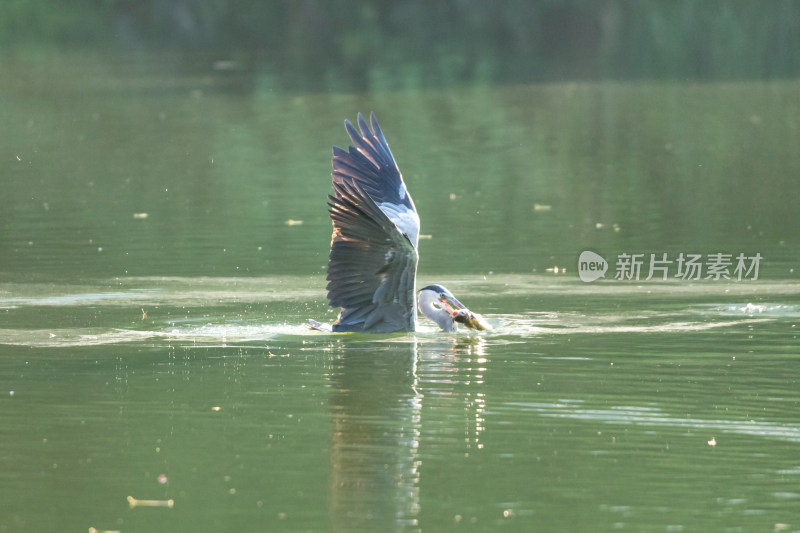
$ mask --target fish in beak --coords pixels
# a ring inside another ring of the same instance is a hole
[[[478,314],[472,312],[451,295],[443,295],[440,301],[447,311],[451,313],[455,322],[460,323],[467,327],[468,329],[485,330],[489,329],[488,323]]]
[[[463,324],[469,329],[484,330],[490,329],[488,324],[482,316],[467,309],[459,310],[454,316],[455,322]]]

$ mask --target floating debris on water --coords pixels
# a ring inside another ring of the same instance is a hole
[[[140,500],[135,498],[131,496],[128,496],[127,499],[131,508],[140,507],[159,507],[174,508],[174,499],[164,500]]]
[[[616,233],[620,232],[621,229],[619,225],[620,224],[614,223],[611,226],[612,230]],[[595,228],[599,230],[604,229],[607,225],[601,222],[597,222],[596,224],[595,222]]]

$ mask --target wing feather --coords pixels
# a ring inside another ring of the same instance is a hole
[[[414,205],[386,141],[373,114],[371,118],[372,131],[360,113],[357,120],[359,131],[347,120],[344,125],[354,144],[347,151],[334,146],[332,178],[334,193],[328,197],[329,212],[333,223],[333,231],[327,279],[328,298],[331,306],[343,308],[333,326],[333,331],[370,331],[377,332],[414,331],[416,323],[415,282],[418,257],[416,247],[419,230],[419,224]]]

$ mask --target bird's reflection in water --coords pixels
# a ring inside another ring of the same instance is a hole
[[[334,390],[331,400],[333,411],[331,516],[335,531],[416,531],[419,508],[419,449],[421,396],[416,389],[416,343],[366,343],[358,345],[341,345],[337,358],[332,363],[330,378]]]
[[[466,359],[485,358],[487,345],[486,339],[478,335],[462,335],[444,336],[428,339],[421,343],[418,348],[420,361],[443,362],[452,362],[461,359]]]
[[[485,429],[486,398],[484,386],[487,370],[487,341],[481,336],[450,336],[428,341],[418,347],[417,387],[426,396],[426,407],[430,409],[435,401],[437,406],[433,412],[464,412],[463,440],[465,453],[484,448],[480,437]]]
[[[483,417],[486,409],[483,387],[486,372],[485,341],[479,337],[446,337],[448,338],[376,343],[342,341],[338,346],[329,377],[332,387],[331,406],[333,410],[331,516],[336,531],[419,531],[420,445],[423,428],[423,401],[427,412],[443,407],[449,412],[464,412],[464,451],[483,448],[480,437],[484,429]],[[432,431],[439,431],[439,423],[433,419],[430,425]]]

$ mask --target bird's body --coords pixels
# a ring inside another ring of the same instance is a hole
[[[327,278],[328,301],[332,307],[342,307],[339,316],[332,326],[333,332],[368,332],[383,333],[416,331],[416,280],[420,219],[396,163],[374,114],[370,116],[371,130],[360,113],[357,118],[358,130],[346,119],[345,127],[354,145],[347,150],[334,147],[332,179],[334,194],[329,196],[330,217],[334,223]],[[431,285],[420,292],[420,311],[447,331],[456,331],[456,321],[473,328],[463,311],[469,312],[447,290],[438,285]]]

